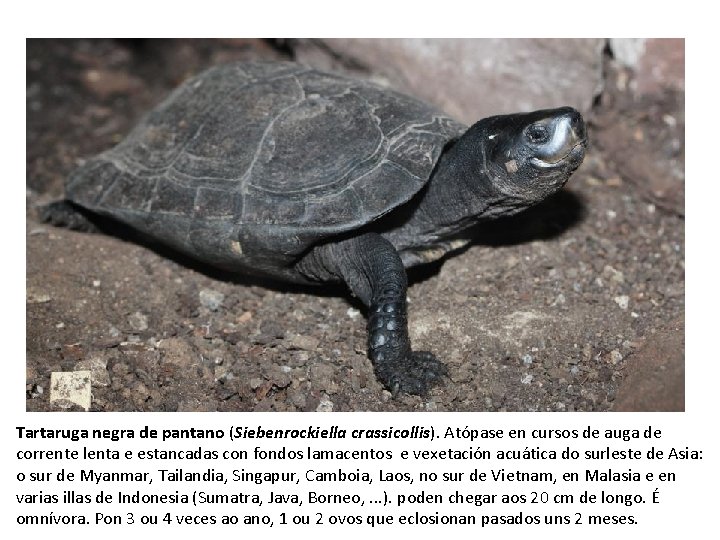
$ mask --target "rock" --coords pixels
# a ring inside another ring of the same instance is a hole
[[[684,315],[659,330],[653,338],[647,340],[644,346],[626,359],[625,376],[619,389],[612,410],[621,411],[685,411],[685,394]]]
[[[317,349],[319,345],[319,339],[313,336],[301,335],[293,335],[288,341],[288,348],[293,349],[309,351],[313,351]]]
[[[220,338],[230,344],[235,345],[242,344],[247,338],[247,331],[232,330],[224,329],[220,335]]]
[[[626,295],[619,295],[621,296],[617,296],[613,299],[616,304],[623,310],[627,310],[629,305],[629,297]]]
[[[137,332],[141,332],[148,329],[148,320],[147,316],[141,312],[137,311],[128,317],[128,323],[133,330]]]
[[[335,377],[337,376],[335,367],[322,361],[316,361],[311,364],[308,369],[308,379],[328,394],[327,389],[328,385],[332,384]]]
[[[95,94],[102,100],[106,99],[114,95],[134,93],[144,88],[144,84],[142,80],[123,71],[114,71],[102,69],[90,69],[85,71],[82,77],[82,81],[86,88]]]
[[[32,399],[38,398],[44,394],[44,387],[40,385],[36,384],[35,384],[31,386],[30,395]]]
[[[321,399],[319,404],[315,410],[318,412],[332,412],[334,407],[334,405],[332,401],[331,401],[326,397],[325,397]]]
[[[607,84],[594,115],[593,123],[596,128],[592,140],[607,158],[609,163],[622,178],[637,187],[641,194],[655,204],[680,215],[684,215],[685,100],[684,95],[684,40],[649,39],[631,42],[639,49],[634,53],[621,52],[615,62],[607,62]]]
[[[602,275],[611,281],[618,284],[622,284],[625,280],[623,272],[620,271],[609,265],[605,265],[603,269]]]
[[[222,401],[226,401],[233,397],[238,395],[238,390],[233,386],[226,385],[225,383],[221,385],[217,386],[215,390],[215,394],[218,399]]]
[[[102,387],[109,386],[111,382],[109,373],[107,369],[108,360],[105,351],[97,352],[89,353],[88,358],[80,361],[76,363],[73,369],[75,371],[89,371],[91,374],[91,383],[93,387]]]
[[[632,69],[636,75],[633,87],[634,92],[638,95],[658,94],[668,88],[684,92],[685,84],[685,39],[614,38],[610,40],[610,46],[616,59],[625,66]]]
[[[469,124],[490,115],[569,105],[588,112],[602,84],[601,70],[602,50],[606,41],[599,39],[333,39],[329,40],[292,40],[290,44],[298,60],[318,68],[337,70],[348,66],[367,71],[377,80],[391,87],[435,104],[450,115]]]
[[[623,357],[619,350],[615,349],[608,354],[607,358],[609,362],[610,363],[614,365],[618,364],[621,360],[622,362]]]
[[[238,324],[244,324],[252,319],[252,312],[248,311],[244,311],[237,319]]]
[[[256,399],[260,401],[265,399],[274,386],[273,381],[268,380],[263,382],[262,384],[255,389],[255,395]]]
[[[190,344],[178,338],[169,338],[161,340],[158,344],[158,348],[163,355],[164,361],[184,369],[188,369],[192,366],[199,364],[200,362],[199,356]]]
[[[645,49],[645,38],[610,38],[609,43],[614,57],[622,64],[628,67],[635,67],[638,63]]]
[[[284,368],[288,366],[275,366],[270,370],[269,378],[273,386],[279,389],[287,388],[291,383],[291,378],[288,373]]]
[[[302,387],[297,389],[291,389],[288,394],[289,400],[296,409],[300,410],[304,410],[307,406],[307,401],[308,397],[307,392],[305,388]]]
[[[285,335],[285,330],[277,321],[272,320],[261,321],[258,335],[253,336],[253,342],[266,345],[280,339],[284,339]]]
[[[38,376],[38,371],[36,367],[28,364],[26,364],[26,381],[31,381],[37,378]]]
[[[221,292],[210,289],[202,289],[199,293],[199,298],[201,305],[212,311],[217,311],[220,307],[226,296]]]
[[[30,304],[34,304],[50,302],[52,298],[49,294],[43,291],[33,287],[28,287],[26,291],[26,302]]]

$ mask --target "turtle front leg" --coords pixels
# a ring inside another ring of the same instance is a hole
[[[369,233],[337,243],[318,247],[302,261],[299,267],[300,271],[312,279],[326,280],[332,277],[343,279],[350,289],[368,308],[368,353],[380,382],[396,396],[399,392],[424,395],[432,387],[438,384],[447,373],[447,368],[429,352],[411,350],[407,322],[407,277],[400,257],[391,242],[376,233]]]

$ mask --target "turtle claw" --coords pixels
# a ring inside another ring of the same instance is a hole
[[[443,377],[449,376],[447,366],[437,359],[434,354],[427,351],[412,351],[408,354],[401,357],[394,363],[384,365],[385,379],[379,373],[380,380],[384,379],[385,385],[395,398],[402,393],[425,396],[432,387],[440,384]]]

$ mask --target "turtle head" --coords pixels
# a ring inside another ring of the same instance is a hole
[[[481,128],[476,136],[482,139],[485,169],[495,188],[509,197],[526,201],[530,204],[541,200],[562,187],[583,160],[587,143],[587,135],[584,121],[579,112],[569,106],[527,113],[497,116],[479,122],[475,127]]]

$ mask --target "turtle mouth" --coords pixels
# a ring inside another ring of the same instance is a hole
[[[587,141],[583,139],[576,144],[565,154],[554,161],[545,160],[535,157],[530,158],[530,163],[536,167],[545,169],[558,167],[567,163],[581,162],[584,157],[585,149]]]

